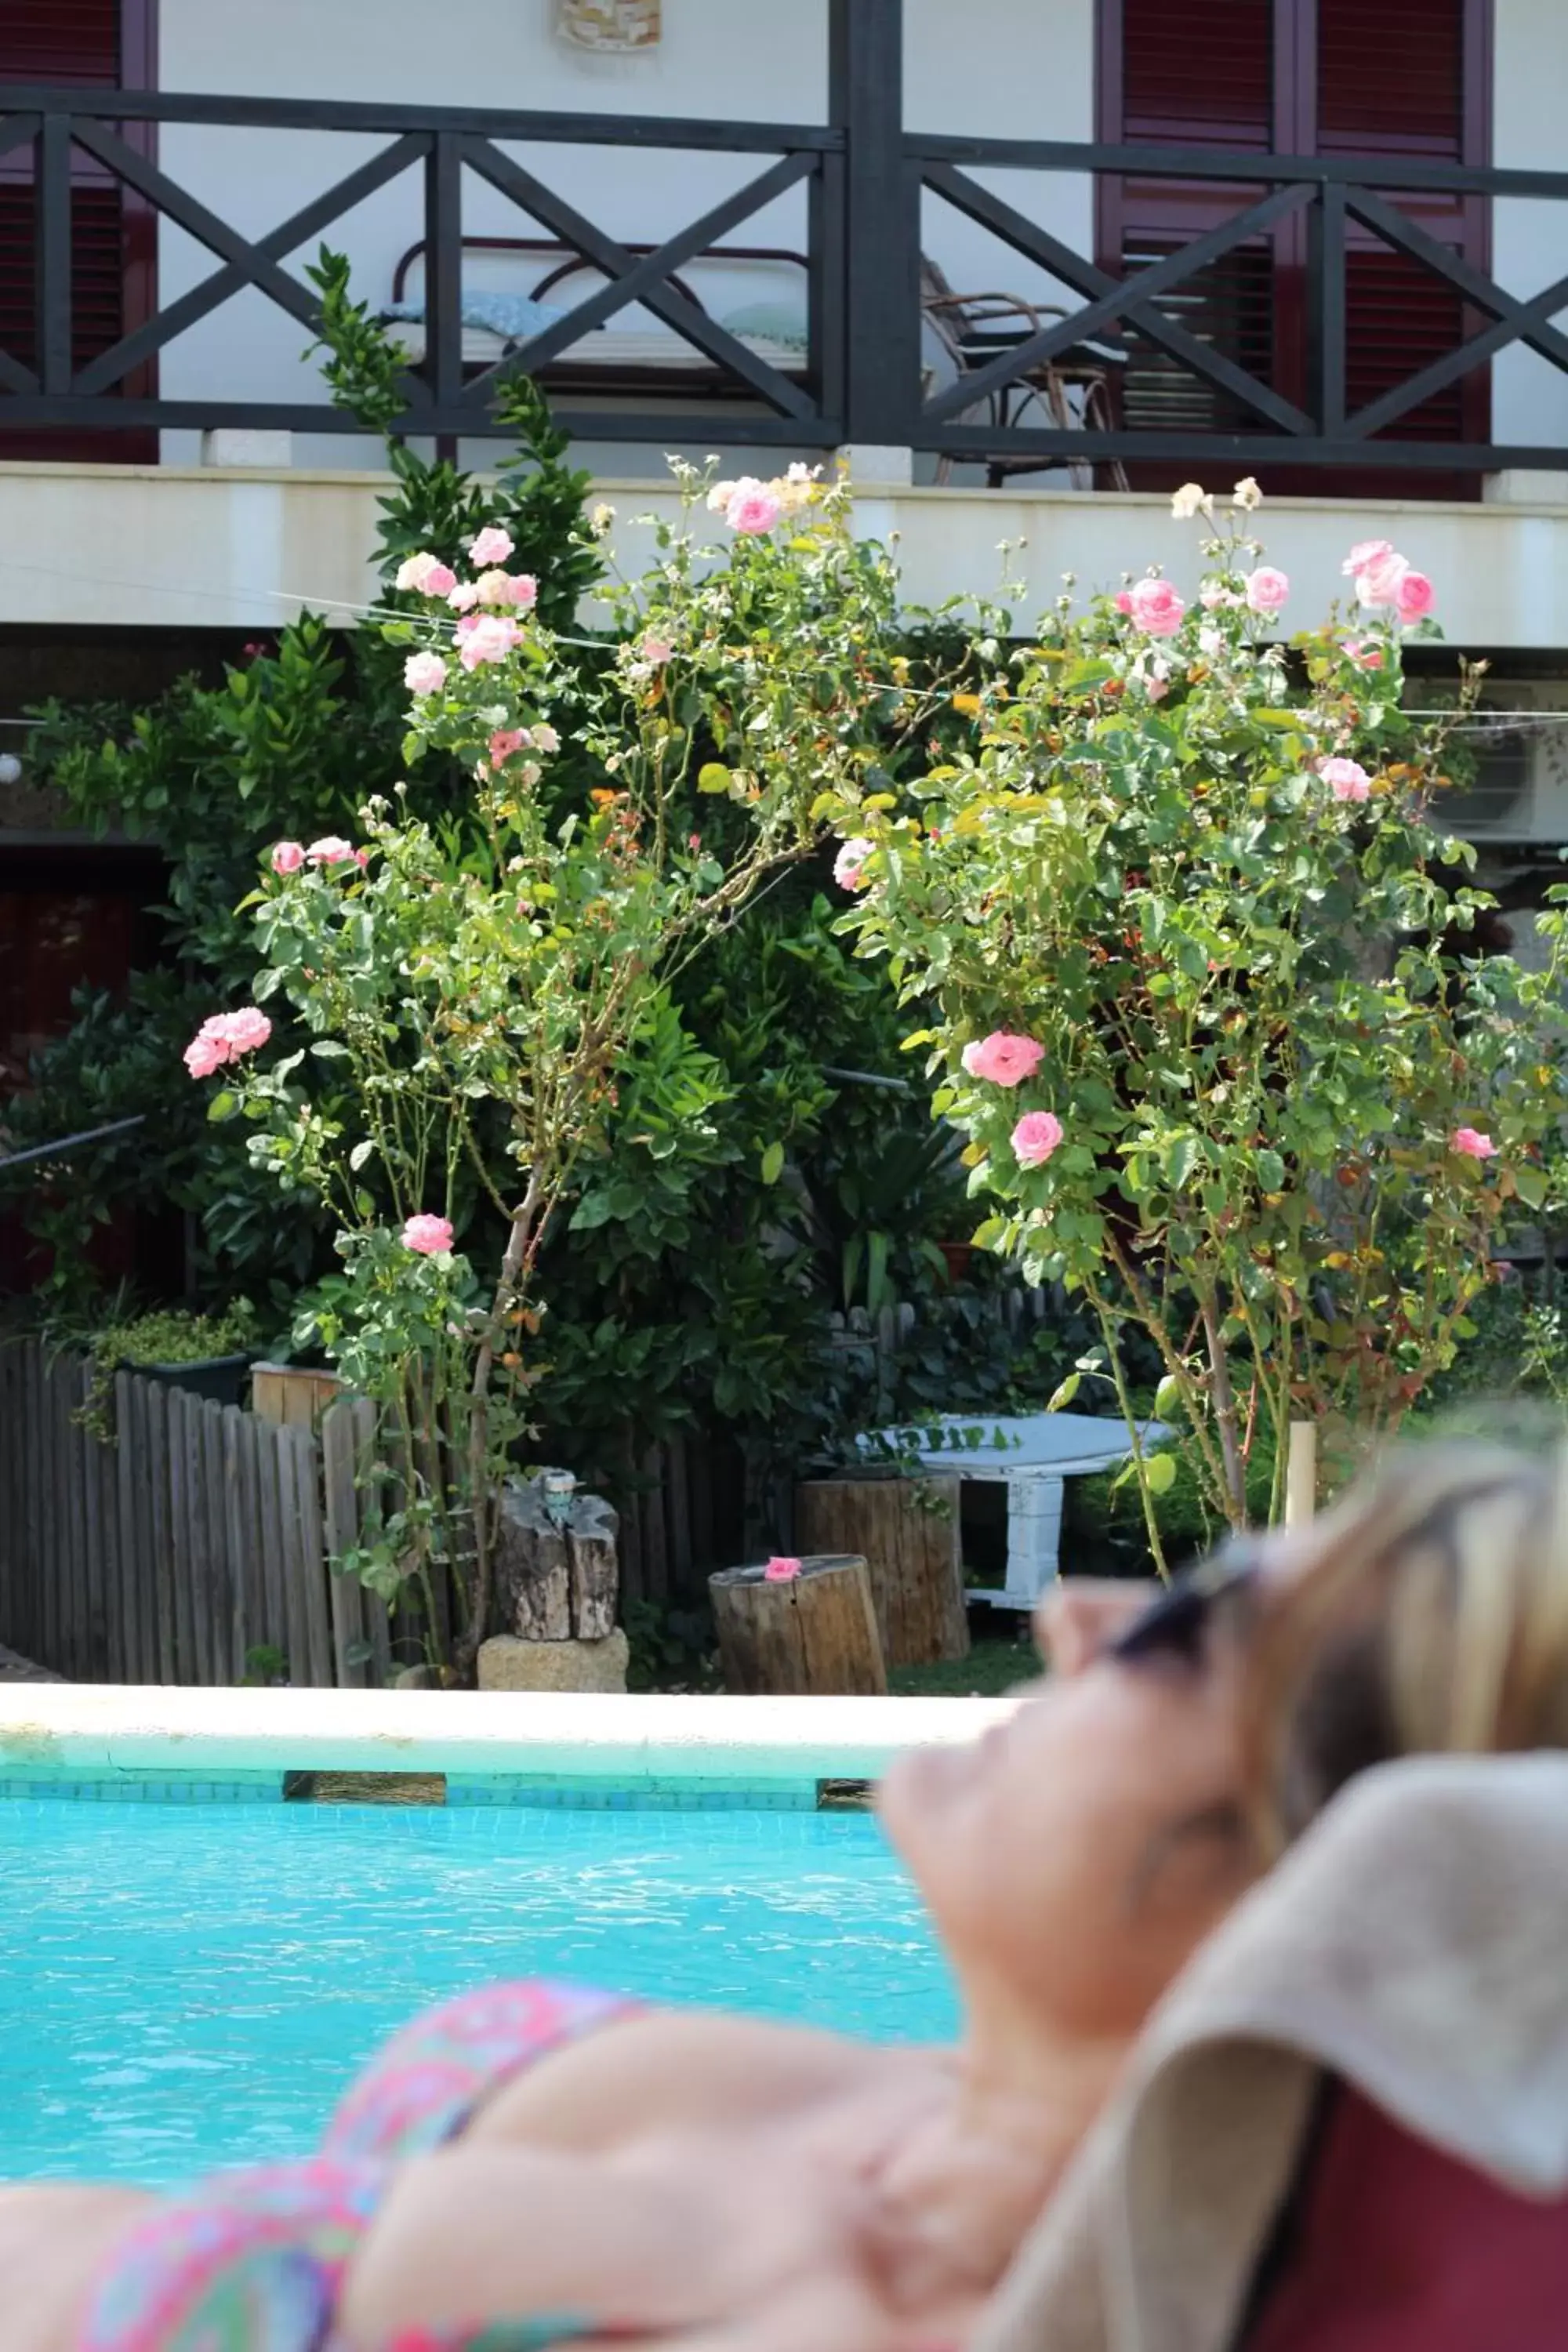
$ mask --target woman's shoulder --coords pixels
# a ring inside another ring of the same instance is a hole
[[[778,2120],[809,2107],[899,2080],[922,2063],[921,2053],[860,2043],[824,2032],[715,2011],[626,2007],[587,2036],[548,2053],[499,2090],[469,2125],[468,2137],[538,2141],[563,2148],[600,2152],[653,2126],[700,2129]]]

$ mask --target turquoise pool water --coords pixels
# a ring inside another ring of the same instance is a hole
[[[224,1802],[203,1807],[2,1799],[0,1810],[0,2177],[93,2176],[173,2185],[215,2164],[284,2158],[306,2152],[338,2093],[383,2037],[422,2006],[500,1975],[563,1975],[668,2000],[712,2002],[889,2041],[942,2037],[955,2023],[950,1984],[910,1887],[869,1817],[782,1811],[389,1810]]]

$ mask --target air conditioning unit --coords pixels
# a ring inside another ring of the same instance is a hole
[[[1458,788],[1436,794],[1429,814],[1435,826],[1477,843],[1568,845],[1568,682],[1552,680],[1491,680],[1482,703],[1464,727],[1461,740],[1474,765],[1473,778]]]

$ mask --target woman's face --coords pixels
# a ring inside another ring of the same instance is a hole
[[[1052,1670],[1010,1720],[969,1747],[915,1750],[899,1761],[884,1781],[880,1807],[886,1828],[917,1880],[966,1993],[1030,2013],[1045,2029],[1090,2038],[1131,2032],[1255,1873],[1241,1822],[1240,1648],[1244,1595],[1221,1595],[1195,1643],[1121,1659],[1106,1647],[1146,1609],[1158,1588],[1079,1580],[1058,1589],[1037,1613],[1037,1640]]]

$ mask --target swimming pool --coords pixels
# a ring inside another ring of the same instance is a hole
[[[796,1811],[562,1810],[532,1805],[443,1810],[244,1802],[69,1802],[48,1796],[0,1799],[0,2175],[19,2179],[87,2175],[173,2185],[216,2163],[289,2158],[308,2150],[337,2094],[382,2038],[421,2006],[497,1975],[569,1976],[661,2000],[709,2001],[887,2040],[947,2035],[955,2021],[949,1981],[910,1886],[868,1816]]]

